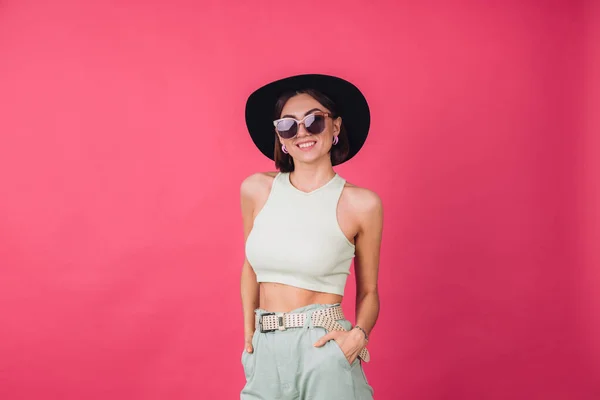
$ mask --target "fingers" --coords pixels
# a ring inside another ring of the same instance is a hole
[[[337,331],[333,331],[328,333],[315,342],[314,345],[316,347],[320,347],[330,340],[334,340],[337,336],[338,332]]]
[[[253,347],[251,342],[246,342],[245,344],[245,348],[248,353],[252,353],[253,351]]]
[[[253,351],[253,347],[252,342],[253,344],[254,331],[250,331],[252,332],[246,332],[244,336],[245,346],[245,351],[249,352],[247,353],[252,353]]]

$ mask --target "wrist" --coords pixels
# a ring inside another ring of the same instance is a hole
[[[363,336],[365,341],[367,342],[369,341],[369,337],[367,333],[363,328],[358,325],[355,325],[352,329],[358,332]]]

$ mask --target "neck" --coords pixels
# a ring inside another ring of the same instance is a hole
[[[329,182],[335,175],[330,159],[327,158],[324,162],[316,164],[295,163],[294,167],[294,171],[290,173],[290,180],[295,187],[304,191],[311,191]]]

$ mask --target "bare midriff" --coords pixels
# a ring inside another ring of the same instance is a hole
[[[341,303],[343,296],[331,293],[317,292],[279,283],[260,282],[259,307],[270,312],[289,312],[295,309],[313,304],[330,304]]]

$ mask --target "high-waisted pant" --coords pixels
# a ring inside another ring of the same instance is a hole
[[[263,333],[255,329],[252,340],[253,352],[249,353],[244,349],[241,359],[246,379],[246,383],[241,392],[241,400],[356,400],[369,400],[373,398],[373,389],[368,382],[362,366],[362,360],[357,357],[351,365],[336,341],[331,340],[321,347],[313,347],[314,343],[327,333],[326,329],[312,326],[310,315],[316,310],[335,305],[314,304],[291,311],[293,313],[307,313],[306,321],[303,327]],[[352,326],[350,321],[343,319],[337,321],[348,331]],[[257,318],[268,311],[257,308],[255,312]]]

